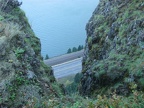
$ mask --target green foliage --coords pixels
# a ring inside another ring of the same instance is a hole
[[[78,91],[78,86],[80,82],[82,75],[81,73],[77,73],[76,75],[72,75],[59,79],[58,78],[58,82],[65,85],[65,89],[66,91],[69,95],[75,93],[79,92]]]
[[[72,52],[70,48],[69,48],[67,52],[67,53],[71,53]]]
[[[0,21],[4,20],[4,17],[0,15]]]
[[[77,102],[73,104],[74,105],[69,108],[81,108],[82,104],[81,102]]]
[[[78,48],[74,47],[72,49],[70,48],[68,49],[67,54],[74,52],[75,52],[79,51],[83,49],[83,45],[79,45]]]
[[[67,86],[66,82],[71,82],[69,84],[73,82],[74,80],[75,74],[73,74],[71,75],[57,79],[57,81],[61,84],[65,84],[63,85]]]
[[[144,94],[141,92],[134,91],[132,95],[128,97],[119,96],[114,93],[113,92],[112,97],[109,98],[106,96],[105,95],[103,96],[98,95],[97,98],[97,99],[96,103],[92,103],[91,107],[87,107],[90,108],[143,108],[144,104],[143,100],[144,98]]]
[[[12,11],[14,9],[18,7],[23,3],[21,2],[20,2],[17,0],[10,0],[4,1],[6,0],[1,0],[0,2],[1,6],[0,4],[0,10],[4,12],[8,12],[7,13]]]
[[[106,75],[113,74],[108,77],[114,80],[116,76],[117,78],[117,73],[115,72],[122,73],[124,72],[123,78],[119,84],[113,84],[118,87],[119,85],[123,85],[123,83],[129,84],[129,88],[133,90],[133,94],[129,95],[131,96],[125,97],[119,96],[114,93],[110,95],[106,96],[101,96],[99,95],[97,99],[91,100],[87,98],[86,99],[78,94],[76,94],[78,89],[79,84],[81,79],[81,74],[76,74],[75,78],[71,78],[73,79],[72,81],[69,79],[65,81],[68,84],[65,84],[69,95],[65,96],[62,93],[62,91],[57,83],[52,83],[52,84],[49,89],[55,94],[59,96],[59,98],[55,97],[54,99],[54,97],[48,100],[43,101],[41,105],[37,105],[37,101],[34,100],[36,99],[32,99],[32,101],[28,107],[35,108],[39,107],[44,108],[143,108],[144,106],[144,96],[143,92],[137,92],[136,90],[137,86],[140,87],[144,87],[144,78],[141,77],[144,75],[143,69],[144,63],[143,59],[144,55],[142,51],[133,47],[131,48],[128,46],[131,51],[127,54],[131,54],[127,56],[126,51],[128,50],[122,49],[125,50],[121,53],[117,52],[112,52],[109,54],[109,58],[103,61],[98,61],[98,65],[92,67],[91,69],[93,74],[91,75],[95,75],[96,79],[100,81],[99,79],[100,77],[104,79],[103,75]],[[0,21],[3,21],[5,17],[9,18],[9,21],[13,20],[16,22],[21,22],[21,25],[24,25],[22,29],[26,28],[25,29],[24,33],[26,33],[31,36],[28,36],[30,37],[25,39],[25,42],[30,44],[33,48],[37,56],[38,55],[39,55],[41,49],[40,48],[39,39],[35,38],[33,33],[30,28],[30,26],[26,24],[23,18],[18,16],[23,16],[23,12],[21,12],[19,8],[15,7],[12,11],[11,9],[11,15],[6,14],[4,17],[0,15]],[[133,3],[133,2],[137,0],[133,0],[130,5],[127,5],[130,9],[124,12],[126,13],[121,16],[122,17],[116,16],[118,17],[116,22],[120,23],[119,29],[119,33],[115,35],[119,35],[122,40],[123,37],[127,37],[128,28],[127,19],[135,19],[136,16],[138,20],[139,19],[143,18],[143,13],[141,13],[137,8],[137,11],[133,11],[135,7]],[[10,91],[9,99],[13,101],[14,101],[17,96],[17,91],[21,85],[26,84],[28,84],[29,81],[24,76],[25,73],[21,72],[17,72],[15,76],[15,78],[10,85],[7,85],[8,91],[9,93]],[[95,35],[98,36],[102,37],[98,40],[103,42],[103,37],[104,37],[106,37],[108,32],[110,28],[107,23],[108,22],[101,23],[109,18],[105,18],[104,14],[99,14],[101,15],[96,15],[94,16],[94,20],[98,20],[95,25],[102,25],[98,27],[97,27],[94,32],[99,34]],[[88,40],[88,44],[93,46],[92,47],[92,51],[98,51],[96,50],[99,49],[101,53],[102,47],[97,44],[93,44],[93,40],[91,36],[89,36]],[[50,74],[51,72],[51,68],[46,66],[45,64],[41,62],[41,67],[45,69],[47,76],[49,76],[50,82],[55,80],[55,78]],[[26,53],[25,49],[19,47],[15,50],[14,51],[17,58],[21,58],[22,54]],[[138,85],[130,81],[128,76],[131,72],[135,76],[139,78],[140,79],[136,79],[136,82],[138,82]],[[79,44],[78,48],[74,47],[73,46],[72,51],[69,47],[67,54],[68,53],[79,51],[84,47],[80,45]],[[103,91],[107,91],[108,89],[106,87],[102,87],[98,90],[101,91],[98,93],[103,93]],[[117,46],[118,48],[122,47],[125,48],[126,44],[123,39],[122,42],[121,46]],[[86,65],[91,65],[91,61],[94,59],[88,60],[88,58],[85,62]],[[119,10],[116,6],[114,9],[114,14]],[[142,49],[143,45],[143,42],[140,42],[139,45]],[[46,59],[49,59],[48,55],[46,55]],[[0,105],[2,100],[0,96]],[[5,0],[0,0],[0,1],[4,1],[5,3]],[[134,12],[131,15],[130,12]],[[110,26],[113,23],[109,23]],[[1,7],[1,3],[0,3],[0,9]],[[137,56],[132,56],[132,55],[136,55]],[[8,1],[12,1],[14,0],[10,0]],[[137,5],[138,9],[139,5]],[[92,54],[98,56],[93,52],[95,54]],[[144,3],[139,2],[142,4]],[[42,73],[41,71],[38,72]],[[45,96],[48,97],[50,96]]]
[[[15,51],[14,49],[15,54],[17,58],[20,58],[21,56],[25,51],[23,48],[18,47]]]
[[[45,60],[49,59],[49,57],[47,53],[45,59]]]
[[[15,54],[18,55],[16,54],[21,54],[25,52],[25,50],[19,47],[15,50]]]
[[[82,73],[77,73],[74,78],[74,82],[78,84],[79,84],[82,76]]]
[[[83,45],[79,45],[78,47],[78,51],[82,50],[83,49]]]
[[[12,101],[14,101],[17,95],[17,91],[20,86],[26,84],[30,83],[29,82],[23,75],[23,72],[17,72],[15,75],[15,79],[12,81],[10,85],[8,83],[7,87],[9,94],[10,92],[9,99]]]
[[[78,89],[78,84],[74,82],[72,83],[71,83],[65,87],[67,93],[69,94],[76,93]]]
[[[98,14],[94,16],[94,20],[98,21],[97,22],[98,27],[105,19],[105,17],[103,15],[99,14]]]
[[[40,62],[41,66],[42,67],[43,67],[47,75],[50,76],[51,75],[51,71],[52,71],[50,66],[48,66],[42,61]],[[54,79],[53,81],[55,81]]]
[[[90,37],[92,36],[88,37],[88,44],[91,45],[92,43],[92,37]]]
[[[126,36],[127,35],[128,25],[126,24],[124,24],[120,26],[119,31],[119,35],[121,38]]]
[[[78,51],[76,47],[73,47],[72,52],[74,52]]]
[[[139,80],[139,84],[143,87],[144,90],[144,78],[140,78]]]
[[[19,74],[16,74],[15,77],[16,85],[19,86],[25,83],[28,83],[26,79],[22,74],[22,72],[19,72]]]
[[[60,89],[60,84],[57,84],[55,81],[53,84],[52,82],[52,87],[54,91],[58,97],[62,96],[63,93],[61,87]]]
[[[74,94],[70,96],[63,96],[60,98],[49,99],[49,101],[48,102],[44,102],[44,106],[46,106],[43,108],[86,108],[87,106],[88,101],[91,101],[86,99],[85,99],[78,94]]]

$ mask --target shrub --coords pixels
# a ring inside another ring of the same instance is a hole
[[[1,11],[5,12],[9,12],[15,8],[20,6],[22,3],[23,2],[19,2],[16,0],[1,0],[0,3]]]
[[[133,94],[132,94],[128,97],[119,96],[114,93],[113,93],[111,97],[109,99],[106,95],[102,96],[98,95],[97,98],[97,99],[96,103],[89,103],[89,107],[87,108],[143,108],[144,106],[144,101],[143,103],[144,98],[144,94],[142,92],[134,91]]]

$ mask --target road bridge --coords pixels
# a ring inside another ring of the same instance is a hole
[[[82,51],[73,52],[75,53],[66,54],[54,57],[47,60],[44,60],[45,64],[49,65],[50,66],[56,65],[59,64],[72,60],[82,57],[83,57],[83,54],[84,50],[80,50]]]
[[[63,55],[51,58],[52,59],[44,60],[45,64],[49,65],[50,67],[51,65],[54,71],[54,74],[56,78],[60,78],[73,74],[77,74],[75,73],[81,72],[82,68],[82,62],[83,52],[85,51],[82,51],[84,50],[80,51],[73,53]]]

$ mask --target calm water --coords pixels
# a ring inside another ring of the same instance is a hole
[[[42,52],[41,52],[44,57],[47,54],[51,57],[57,56],[66,53],[68,48],[76,47],[79,45],[84,45],[86,37],[85,26],[91,16],[99,1],[100,0],[18,0],[23,2],[22,6],[21,7],[25,12],[34,31],[36,35],[40,38],[42,46]]]

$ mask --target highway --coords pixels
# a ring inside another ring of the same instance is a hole
[[[51,66],[53,68],[54,74],[54,75],[57,79],[60,78],[73,74],[75,74],[79,72],[81,72],[82,68],[82,59],[84,50],[80,50],[82,51],[74,52],[75,53],[66,54],[59,56],[51,58],[47,60],[44,60],[44,63],[47,65]]]
[[[82,57],[66,62],[56,65],[53,65],[52,67],[54,71],[54,75],[56,78],[56,79],[64,77],[72,74],[77,74],[75,73],[81,72],[82,68]]]
[[[71,60],[73,60],[80,57],[83,57],[84,53],[83,55],[84,51],[85,50],[80,50],[82,51],[73,52],[75,53],[66,54],[54,57],[47,60],[44,60],[45,64],[49,65],[50,66],[56,65],[59,64],[70,61]]]

